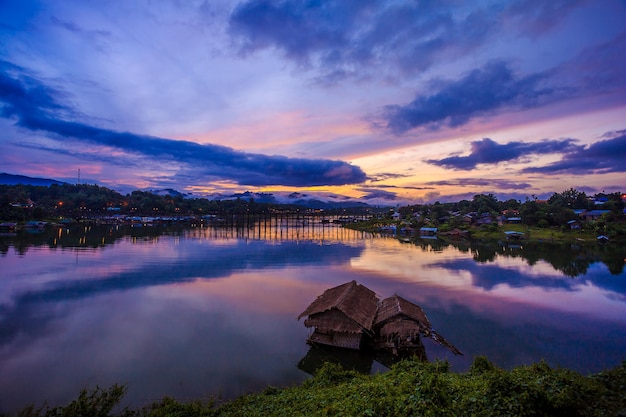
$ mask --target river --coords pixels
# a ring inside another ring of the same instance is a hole
[[[260,224],[244,229],[236,228],[98,225],[51,228],[36,234],[0,235],[0,412],[12,412],[29,404],[61,405],[76,397],[82,388],[107,387],[115,383],[126,384],[129,390],[122,404],[135,408],[167,396],[185,400],[216,398],[228,399],[269,386],[293,386],[310,376],[302,360],[311,354],[305,341],[310,331],[296,318],[324,290],[355,279],[383,298],[397,294],[422,306],[435,329],[465,354],[460,357],[426,339],[428,359],[447,359],[455,371],[465,372],[474,357],[484,355],[503,369],[544,359],[549,365],[567,367],[586,374],[619,365],[626,357],[626,248],[615,244],[491,243],[421,239],[406,241],[346,229],[336,224],[296,225]],[[372,372],[384,372],[386,367],[375,361],[366,368]]]

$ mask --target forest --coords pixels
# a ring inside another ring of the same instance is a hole
[[[408,205],[394,208],[362,205],[342,208],[306,207],[293,204],[265,203],[257,202],[251,197],[241,197],[229,199],[211,199],[187,196],[174,192],[165,195],[137,190],[125,195],[101,186],[85,184],[54,184],[50,186],[19,185],[0,185],[0,221],[48,220],[65,218],[77,220],[93,218],[116,214],[130,216],[187,216],[319,212],[323,210],[325,214],[369,214],[376,218],[390,218],[395,212],[402,219],[423,225],[463,227],[462,216],[467,214],[496,216],[504,213],[519,217],[523,225],[543,227],[564,227],[570,220],[578,218],[577,210],[602,210],[603,215],[597,220],[604,224],[625,222],[624,210],[626,195],[620,192],[610,193],[599,193],[592,196],[572,188],[552,195],[548,200],[540,200],[532,196],[523,201],[512,199],[502,201],[492,194],[477,194],[470,200],[462,200],[457,202]]]

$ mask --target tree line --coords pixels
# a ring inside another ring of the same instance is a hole
[[[472,200],[463,200],[451,203],[440,203],[417,205],[409,205],[397,209],[403,218],[415,218],[426,219],[429,224],[435,225],[446,223],[455,226],[455,221],[461,223],[460,215],[471,213],[478,215],[490,214],[494,216],[505,214],[510,217],[520,217],[522,222],[527,225],[543,227],[562,226],[571,220],[579,217],[575,210],[603,210],[608,212],[603,217],[604,221],[615,222],[624,221],[624,203],[621,192],[609,193],[599,193],[589,197],[585,192],[571,188],[559,193],[554,193],[548,200],[539,200],[535,196],[527,197],[524,202],[513,199],[499,201],[494,194],[479,194],[474,196]],[[450,218],[451,213],[457,214],[456,218]]]
[[[162,195],[150,192],[137,190],[125,195],[102,186],[85,184],[54,184],[49,186],[19,185],[0,185],[0,219],[23,221],[33,219],[39,220],[63,217],[74,218],[92,217],[113,214],[148,216],[194,215],[263,214],[282,212],[298,212],[308,210],[302,206],[273,203],[258,203],[252,198],[222,199],[190,198],[183,195]],[[457,202],[409,205],[396,208],[402,217],[428,219],[429,224],[447,223],[454,228],[455,221],[460,222],[460,216],[468,213],[497,215],[505,212],[514,213],[523,219],[524,224],[543,227],[560,226],[577,217],[574,209],[602,209],[608,211],[604,221],[624,222],[622,193],[600,193],[590,196],[581,191],[571,188],[559,193],[555,193],[546,201],[541,201],[532,196],[523,201],[512,199],[501,201],[492,194],[477,194],[470,200],[462,200]],[[367,211],[373,214],[389,213],[388,208],[376,208],[369,206],[330,210],[325,210],[328,214],[361,213]],[[451,212],[458,215],[450,219]]]
[[[302,206],[274,203],[257,203],[254,198],[212,199],[185,196],[181,194],[171,195],[163,195],[147,191],[137,190],[125,195],[102,186],[85,184],[54,184],[49,186],[19,185],[0,185],[0,220],[11,220],[24,221],[33,219],[40,220],[64,217],[77,219],[117,214],[139,216],[200,216],[210,214],[219,215],[242,214],[265,214],[281,212],[299,212],[305,210]],[[356,207],[349,211],[353,212],[361,212],[365,209]],[[330,209],[329,212],[344,212],[343,209]]]

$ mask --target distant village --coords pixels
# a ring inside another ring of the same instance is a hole
[[[209,223],[215,225],[235,225],[247,221],[274,216],[294,217],[298,220],[292,224],[316,223],[327,224],[331,223],[377,232],[397,235],[444,236],[463,236],[472,232],[504,229],[508,239],[524,238],[524,227],[546,228],[563,232],[583,230],[600,236],[626,239],[626,193],[601,193],[590,196],[573,188],[553,195],[547,200],[528,198],[524,201],[512,199],[501,201],[492,194],[477,194],[472,199],[451,203],[416,204],[392,208],[363,205],[348,207],[314,207],[256,202],[253,198],[240,198],[225,200],[211,200],[204,198],[186,198],[182,195],[160,194],[138,191],[123,195],[106,188],[88,184],[39,186],[20,185],[0,185],[0,232],[22,228],[41,228],[53,223],[66,224],[76,222],[128,223]]]
[[[454,203],[439,203],[401,207],[392,211],[384,223],[372,223],[372,229],[385,233],[404,235],[418,234],[422,237],[447,236],[463,236],[478,231],[502,231],[507,239],[523,239],[525,235],[524,229],[530,227],[564,232],[571,231],[585,231],[595,234],[602,240],[608,240],[608,236],[622,239],[626,238],[626,193],[600,194],[589,197],[582,192],[571,189],[560,193],[555,193],[550,199],[542,200],[532,198],[522,202],[515,200],[499,201],[492,195],[477,194],[471,201],[466,200]]]

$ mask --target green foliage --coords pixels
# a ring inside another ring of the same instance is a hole
[[[488,372],[492,372],[496,370],[496,367],[484,356],[479,356],[475,358],[470,367],[469,372],[472,375],[482,375]]]
[[[112,416],[112,410],[116,407],[127,391],[126,387],[115,384],[108,389],[104,389],[97,387],[92,390],[82,389],[77,399],[65,406],[49,408],[47,405],[39,408],[32,406],[27,407],[18,413],[18,417],[105,417]],[[114,415],[131,416],[135,413],[128,410],[124,410]]]
[[[214,403],[212,400],[206,403],[199,401],[184,403],[179,402],[169,397],[165,397],[161,401],[156,402],[133,415],[139,416],[162,417],[208,417],[214,415],[213,410]]]
[[[183,403],[167,397],[156,403],[137,411],[121,410],[120,416],[159,417],[295,416],[457,416],[461,415],[482,416],[609,416],[626,415],[626,361],[616,368],[587,377],[566,369],[552,368],[544,362],[518,367],[508,371],[498,368],[484,357],[476,357],[467,373],[450,373],[450,365],[443,360],[430,363],[412,359],[399,362],[386,373],[371,375],[364,375],[345,370],[335,364],[325,364],[313,377],[299,386],[282,389],[271,387],[258,394],[243,396],[235,400],[218,406],[214,401]],[[18,414],[23,417],[60,416],[108,416],[124,394],[125,388],[116,385],[107,390],[82,391],[78,398],[67,406],[43,410],[30,407]]]
[[[281,204],[259,203],[250,198],[240,198],[224,200],[209,200],[205,198],[185,198],[181,195],[162,195],[137,190],[128,195],[123,195],[113,190],[95,185],[82,184],[76,185],[65,184],[61,185],[42,186],[20,185],[0,185],[0,219],[24,221],[36,218],[40,219],[66,217],[78,218],[99,216],[111,213],[109,209],[115,209],[115,213],[135,216],[196,215],[214,214],[219,215],[256,215],[280,212],[297,213],[303,207]],[[360,214],[371,211],[370,206],[326,210],[325,214]],[[25,205],[22,207],[13,207],[19,204]]]
[[[279,204],[256,203],[252,198],[241,198],[225,200],[210,200],[203,198],[185,198],[181,195],[160,195],[138,190],[126,195],[122,195],[112,190],[95,185],[81,184],[61,184],[48,187],[24,185],[0,185],[0,220],[24,222],[33,219],[44,220],[64,217],[78,219],[95,217],[110,213],[113,208],[116,214],[139,216],[202,216],[208,214],[223,216],[239,215],[244,216],[267,215],[271,213],[297,213],[302,207]],[[439,203],[398,207],[399,214],[414,228],[429,226],[439,227],[441,232],[468,227],[463,216],[471,213],[476,219],[478,214],[489,213],[495,222],[485,230],[474,229],[481,233],[495,233],[499,231],[494,218],[505,210],[518,210],[524,226],[558,227],[564,232],[569,231],[567,221],[579,218],[571,209],[578,208],[594,208],[585,193],[572,189],[559,193],[555,193],[545,204],[529,198],[523,203],[517,200],[498,201],[494,194],[477,194],[471,201],[465,200],[453,203]],[[621,193],[595,195],[606,200],[601,208],[612,211],[599,220],[583,226],[590,232],[607,234],[611,239],[626,237],[626,218],[623,213],[624,204],[621,199]],[[386,216],[369,221],[345,226],[375,232],[383,225],[392,223],[391,215],[393,211],[386,210]],[[370,214],[380,210],[366,206],[362,207],[330,209],[324,211],[325,215]]]
[[[493,194],[479,194],[474,196],[472,201],[469,207],[471,211],[478,212],[476,213],[496,212],[500,211],[500,207],[496,198]]]
[[[554,193],[548,200],[548,204],[549,204],[555,207],[561,207],[573,209],[586,209],[590,207],[590,204],[588,198],[585,193],[572,188],[571,188],[560,193]]]
[[[317,371],[314,378],[306,381],[304,384],[309,387],[324,387],[322,388],[331,387],[343,383],[352,381],[352,380],[362,375],[357,372],[350,370],[346,370],[339,364],[327,362],[322,365]]]

